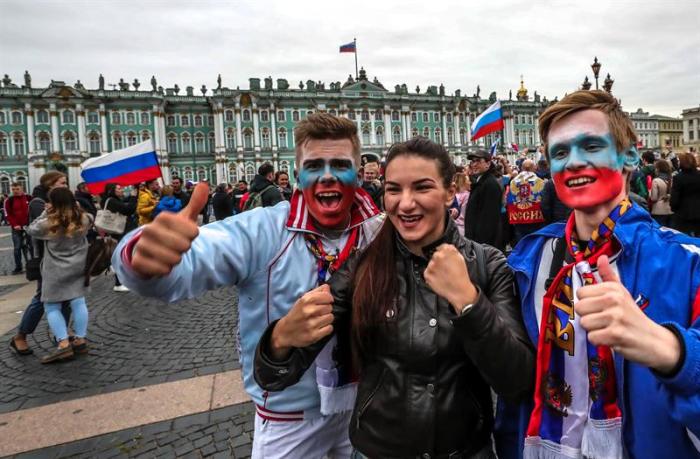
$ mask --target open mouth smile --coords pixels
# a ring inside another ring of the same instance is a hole
[[[596,182],[595,178],[587,176],[581,176],[577,177],[572,177],[567,179],[565,183],[567,187],[571,188],[575,188],[585,186],[592,183]]]
[[[315,196],[316,200],[320,203],[321,207],[329,209],[337,207],[340,203],[343,197],[342,193],[334,191],[329,191],[325,192],[316,193]]]

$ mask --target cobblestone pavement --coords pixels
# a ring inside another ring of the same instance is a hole
[[[66,458],[148,458],[165,457],[200,458],[204,457],[219,458],[247,458],[251,455],[254,408],[252,403],[244,403],[220,409],[138,427],[52,447],[33,451],[14,456],[19,459],[39,458],[43,459]]]
[[[19,357],[10,350],[8,344],[15,330],[11,330],[0,338],[0,413],[113,391],[216,373],[239,368],[235,342],[237,315],[237,295],[234,288],[225,288],[210,292],[196,299],[169,305],[158,301],[139,297],[132,293],[112,292],[113,275],[93,279],[92,292],[87,296],[90,319],[88,330],[90,353],[65,363],[42,365],[39,359],[54,346],[49,340],[47,323],[44,319],[28,342],[35,352],[32,356]]]
[[[11,231],[8,226],[0,226],[0,234],[6,237],[0,237],[0,275],[9,275],[14,269],[13,246],[12,239],[10,235]]]

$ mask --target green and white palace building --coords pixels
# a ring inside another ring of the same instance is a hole
[[[479,87],[473,95],[462,94],[458,89],[448,96],[443,85],[409,91],[405,83],[388,89],[375,78],[370,81],[362,69],[357,79],[351,77],[344,83],[301,82],[293,89],[285,79],[251,78],[247,89],[221,87],[221,76],[216,89],[162,88],[153,77],[146,91],[137,80],[106,88],[101,74],[96,89],[88,89],[79,81],[72,85],[53,80],[47,88],[34,88],[29,73],[24,74],[24,84],[17,85],[5,74],[0,89],[0,192],[7,193],[11,182],[18,181],[31,191],[45,171],[55,169],[67,172],[71,189],[80,182],[80,163],[89,157],[103,154],[149,139],[153,141],[166,183],[175,175],[189,180],[207,180],[212,183],[235,182],[240,179],[251,180],[262,162],[269,161],[279,170],[293,171],[294,167],[294,125],[312,112],[323,111],[346,117],[357,123],[363,151],[384,155],[391,144],[420,134],[446,146],[458,164],[465,163],[467,151],[478,146],[489,147],[499,134],[492,134],[473,143],[469,136],[469,127],[474,118],[497,99],[495,92],[482,99]],[[501,101],[506,125],[500,135],[502,145],[516,144],[522,149],[538,146],[537,115],[549,104],[545,98],[529,96],[522,82],[515,96]]]

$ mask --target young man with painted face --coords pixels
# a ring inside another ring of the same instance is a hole
[[[639,161],[632,124],[613,97],[602,91],[576,91],[550,107],[540,116],[539,127],[546,149],[556,190],[563,203],[574,209],[567,223],[556,223],[522,239],[509,259],[522,296],[524,321],[532,340],[538,345],[537,372],[534,406],[529,412],[523,453],[525,458],[650,458],[655,457],[698,458],[700,447],[700,295],[700,241],[661,227],[647,213],[629,201],[624,186]]]
[[[348,422],[354,402],[355,387],[346,380],[346,374],[336,365],[333,340],[298,383],[281,392],[269,393],[258,387],[253,376],[253,362],[256,346],[263,332],[270,323],[286,315],[298,299],[313,289],[326,289],[325,280],[356,250],[366,247],[381,224],[378,211],[367,194],[357,187],[357,171],[360,161],[360,151],[356,125],[352,121],[327,114],[312,114],[297,125],[295,131],[297,164],[300,169],[297,189],[290,202],[284,201],[273,207],[262,207],[198,228],[195,219],[207,201],[208,185],[198,185],[191,197],[189,205],[179,213],[162,213],[150,224],[124,238],[115,252],[113,263],[120,280],[134,292],[172,302],[197,296],[205,291],[227,285],[238,285],[240,357],[245,388],[257,406],[253,450],[253,458],[350,457],[351,447],[348,438]],[[308,314],[322,318],[324,312],[313,309]]]

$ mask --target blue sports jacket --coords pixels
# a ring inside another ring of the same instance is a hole
[[[674,327],[682,341],[684,361],[678,373],[668,379],[648,368],[624,359],[616,353],[615,362],[619,396],[623,418],[623,443],[628,456],[632,458],[654,458],[671,457],[675,459],[700,458],[700,335],[700,240],[658,225],[647,212],[635,204],[618,221],[612,233],[622,247],[615,263],[622,283],[639,304],[644,303],[647,316],[657,323]],[[532,342],[537,346],[539,331],[535,310],[534,288],[544,244],[564,235],[565,224],[556,222],[522,239],[508,259],[509,266],[514,270],[517,284],[521,294],[523,319]],[[508,451],[507,457],[521,457],[524,436],[532,406],[521,405],[516,407],[502,403],[499,407],[496,437],[506,441],[509,433],[511,445],[500,444],[500,451]],[[512,444],[516,431],[518,444]]]

